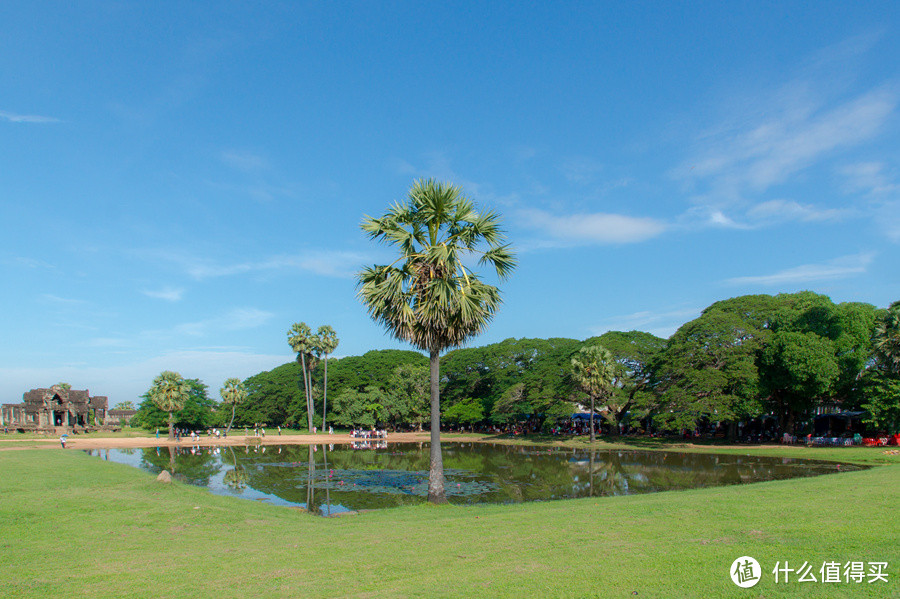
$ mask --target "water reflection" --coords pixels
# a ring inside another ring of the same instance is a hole
[[[293,445],[279,446],[255,444],[223,447],[193,446],[119,450],[87,450],[90,455],[131,465],[153,473],[168,469],[177,480],[207,487],[214,493],[301,507],[313,513],[328,516],[354,511],[415,504],[426,501],[429,463],[428,443],[392,444],[374,440],[346,445]],[[467,443],[445,443],[443,455],[447,498],[452,503],[503,503],[641,493],[763,481],[860,469],[856,466],[781,458],[638,451],[597,451]]]

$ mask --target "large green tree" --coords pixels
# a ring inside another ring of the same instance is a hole
[[[188,393],[181,409],[173,412],[174,426],[191,429],[205,429],[218,423],[218,416],[216,410],[216,402],[208,396],[208,387],[198,379],[183,379],[187,387]],[[168,411],[160,409],[153,401],[149,391],[141,396],[142,401],[135,415],[131,421],[131,425],[140,427],[151,431],[157,428],[168,426]]]
[[[404,364],[396,368],[389,380],[386,391],[392,398],[387,410],[387,419],[395,429],[403,425],[414,425],[418,430],[422,430],[422,425],[429,416],[429,371],[426,365]]]
[[[179,373],[171,371],[164,371],[154,379],[153,383],[148,393],[150,400],[161,410],[168,413],[168,439],[174,439],[174,421],[173,413],[182,409],[190,394],[190,386]]]
[[[393,246],[400,254],[391,264],[367,267],[358,274],[359,296],[373,319],[384,326],[395,337],[429,353],[431,384],[431,439],[428,499],[433,503],[445,502],[443,467],[440,443],[440,352],[459,345],[485,329],[500,305],[500,293],[498,288],[485,282],[469,264],[475,258],[479,265],[492,267],[500,280],[506,280],[515,266],[514,256],[501,228],[499,215],[489,211],[479,212],[460,187],[429,180],[414,182],[405,201],[395,204],[382,218],[366,217],[361,227],[372,239]]]
[[[876,359],[883,369],[889,372],[900,375],[900,300],[892,303],[886,312],[879,317],[874,332],[874,351]]]
[[[447,353],[441,360],[442,387],[441,391],[442,401],[447,409],[459,402],[474,398],[481,400],[485,414],[489,414],[492,421],[499,424],[528,421],[539,429],[544,422],[570,418],[573,411],[573,404],[570,400],[573,388],[570,360],[582,345],[578,340],[564,338],[545,339],[510,339],[480,347],[457,349]]]
[[[757,351],[769,334],[768,330],[758,327],[759,322],[738,313],[710,307],[698,318],[681,326],[669,340],[664,350],[657,354],[652,363],[652,385],[655,391],[654,422],[665,429],[674,430],[694,427],[702,421],[723,422],[730,423],[729,433],[732,437],[736,431],[736,422],[741,419],[754,417],[763,412],[758,397]]]
[[[627,413],[637,410],[639,418],[643,418],[649,414],[654,396],[649,387],[651,379],[651,363],[666,348],[666,340],[646,332],[633,330],[628,332],[611,331],[585,341],[586,345],[597,344],[609,350],[618,364],[615,387],[607,403],[608,411],[607,418],[618,432]]]

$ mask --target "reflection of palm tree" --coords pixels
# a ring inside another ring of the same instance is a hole
[[[247,486],[246,482],[248,477],[246,470],[243,466],[238,466],[235,454],[233,448],[229,447],[233,462],[233,469],[232,469],[225,473],[223,480],[226,485],[238,491],[243,490]]]
[[[324,468],[325,480],[326,500],[326,504],[327,516],[331,516],[330,493],[330,487],[329,472],[327,458],[326,445],[324,444],[322,445]]]
[[[176,451],[175,447],[170,445],[168,449],[170,457],[169,464],[170,473],[174,475],[176,467],[175,466],[175,461]]]
[[[309,460],[307,486],[307,510],[311,512],[313,511],[314,490],[315,465],[313,447],[313,445],[308,445],[308,458]]]

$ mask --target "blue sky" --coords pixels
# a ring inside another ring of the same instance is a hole
[[[0,265],[4,290],[0,299],[0,402],[19,402],[25,390],[64,381],[118,401],[135,400],[162,369],[205,381],[215,398],[226,376],[248,376],[293,359],[285,333],[295,321],[333,325],[342,341],[335,355],[357,355],[372,349],[403,347],[370,320],[355,296],[354,271],[391,257],[390,249],[373,245],[358,228],[363,215],[380,215],[421,176],[459,183],[477,204],[500,211],[521,263],[503,290],[504,305],[490,328],[473,346],[513,337],[588,337],[609,330],[646,330],[666,337],[714,301],[744,294],[814,290],[840,301],[862,301],[883,307],[900,297],[900,60],[900,3],[683,3],[165,2],[79,2],[3,2],[0,9]]]

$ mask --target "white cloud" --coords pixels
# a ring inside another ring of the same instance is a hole
[[[0,120],[4,120],[8,122],[17,123],[28,123],[43,124],[60,122],[58,118],[36,115],[23,115],[2,111],[0,111]]]
[[[149,297],[174,302],[180,301],[183,297],[184,289],[178,288],[165,287],[158,290],[144,290],[140,292]]]
[[[541,231],[550,237],[549,243],[543,244],[550,246],[567,246],[585,244],[616,244],[641,242],[662,234],[668,228],[665,223],[656,219],[626,216],[617,214],[594,213],[557,216],[542,210],[530,209],[518,211],[517,218],[523,226]]]
[[[738,277],[725,280],[726,284],[735,285],[782,286],[796,284],[804,284],[816,281],[841,279],[866,272],[869,265],[874,257],[874,253],[862,253],[860,254],[841,257],[819,264],[805,264],[767,275]]]

